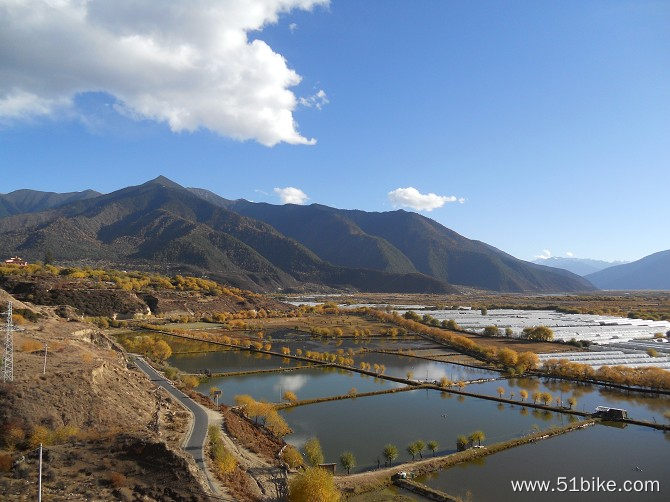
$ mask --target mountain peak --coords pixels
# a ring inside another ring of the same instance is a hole
[[[156,185],[163,186],[171,188],[183,188],[182,186],[166,177],[160,174],[159,176],[142,184],[142,186]]]

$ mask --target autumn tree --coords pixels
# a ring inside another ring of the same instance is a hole
[[[383,455],[387,462],[390,467],[391,463],[398,457],[398,447],[392,444],[386,444],[383,450]]]
[[[529,397],[528,396],[528,391],[524,389],[523,389],[521,390],[520,390],[519,394],[522,401],[522,402]]]
[[[347,474],[350,474],[350,470],[356,466],[356,460],[352,452],[348,451],[341,454],[340,459],[340,463],[343,468],[347,470]]]
[[[470,434],[469,439],[474,443],[476,440],[481,447],[481,441],[485,440],[485,434],[482,430],[478,430]]]
[[[308,461],[312,466],[317,466],[324,462],[324,455],[318,438],[314,437],[309,439],[308,439],[304,446],[303,445],[303,450]]]
[[[418,453],[418,450],[416,442],[410,444],[406,447],[406,451],[412,456],[412,461],[416,460],[415,459],[415,457]]]
[[[288,390],[283,393],[283,394],[282,398],[287,401],[294,403],[298,401],[298,399],[297,395],[293,392],[289,390]]]
[[[288,488],[288,498],[289,502],[339,502],[342,496],[335,486],[333,475],[328,472],[324,469],[317,467],[311,467],[296,475],[290,480]]]
[[[523,333],[523,337],[529,340],[536,341],[549,341],[553,340],[554,335],[552,329],[546,326],[536,326],[532,327],[524,328]]]
[[[503,394],[504,396],[505,391],[504,387],[500,386],[497,388],[497,392],[502,399]]]
[[[457,451],[461,451],[465,450],[468,446],[469,442],[468,438],[462,435],[461,435],[457,437],[456,443]]]
[[[573,409],[577,402],[577,399],[574,397],[570,397],[567,401],[570,409]]]
[[[428,450],[429,448],[433,454],[434,457],[435,455],[435,453],[439,445],[437,441],[433,440],[432,440],[427,443]]]
[[[281,458],[289,467],[294,469],[299,467],[303,465],[304,463],[303,457],[297,449],[290,445],[287,445],[282,452]]]

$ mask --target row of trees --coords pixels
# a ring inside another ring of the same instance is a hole
[[[257,423],[261,422],[268,430],[278,437],[282,437],[290,433],[291,429],[278,412],[275,406],[271,403],[263,401],[257,401],[248,395],[237,395],[234,399],[236,403],[247,417],[253,420]]]
[[[544,362],[544,369],[550,374],[575,380],[602,381],[621,385],[645,387],[652,389],[670,389],[670,372],[659,368],[651,367],[632,368],[624,366],[601,366],[597,370],[589,365],[573,362],[563,359],[551,359]]]
[[[404,317],[395,312],[389,313],[366,307],[362,307],[356,311],[386,322],[390,322],[403,327],[407,330],[423,334],[441,342],[455,349],[481,359],[501,365],[514,374],[521,374],[537,367],[539,360],[536,354],[529,352],[517,352],[510,349],[495,350],[495,348],[478,344],[468,337],[450,332],[437,327],[428,326],[419,321],[423,319],[416,320],[419,316],[414,313],[407,312]]]
[[[477,430],[467,436],[463,435],[457,437],[456,446],[458,451],[462,451],[474,445],[476,441],[480,447],[481,446],[481,442],[485,440],[486,437],[484,432],[480,430]]]
[[[222,476],[232,473],[237,468],[237,461],[233,454],[226,448],[223,442],[220,429],[214,425],[210,425],[208,429],[209,447],[209,453],[216,473]]]

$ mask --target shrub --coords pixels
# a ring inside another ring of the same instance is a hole
[[[111,472],[109,475],[109,480],[110,484],[116,488],[119,488],[127,485],[127,480],[126,476],[118,472]]]
[[[321,468],[315,467],[311,467],[294,477],[289,483],[289,489],[288,500],[291,502],[337,502],[341,500],[341,496],[334,483],[333,475]]]
[[[29,339],[22,342],[20,347],[20,351],[25,352],[35,352],[44,349],[44,344],[36,340]]]
[[[288,445],[283,449],[282,455],[282,459],[289,467],[294,469],[304,465],[304,461],[302,456],[298,450],[292,446]]]

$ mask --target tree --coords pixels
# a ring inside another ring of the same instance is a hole
[[[522,401],[523,401],[528,398],[528,391],[524,389],[521,389],[519,393],[520,396]]]
[[[552,330],[548,327],[544,326],[538,326],[532,327],[524,328],[523,333],[523,337],[529,340],[536,341],[549,341],[553,340],[554,335]]]
[[[521,374],[529,370],[535,369],[539,362],[539,357],[535,353],[528,351],[518,354],[516,367],[517,371]]]
[[[295,393],[289,390],[288,390],[283,393],[283,394],[282,398],[287,401],[294,403],[298,401],[298,399]]]
[[[413,373],[412,371],[408,371],[406,374],[406,376],[407,380],[411,380],[413,377]]]
[[[412,457],[412,461],[416,460],[415,459],[415,457],[418,453],[417,444],[415,443],[411,443],[411,444],[407,446],[406,450]]]
[[[433,454],[434,457],[435,455],[435,453],[439,445],[437,441],[433,440],[432,440],[427,443],[428,448]]]
[[[323,502],[337,502],[341,500],[341,495],[335,486],[333,475],[329,473],[324,469],[316,467],[310,467],[303,472],[296,475],[290,480],[288,490],[288,498],[289,502],[312,502],[316,501]]]
[[[537,401],[541,399],[542,395],[542,393],[536,391],[532,394],[533,402],[536,403],[537,403]]]
[[[322,449],[318,438],[314,437],[308,440],[303,447],[303,450],[308,461],[312,466],[317,466],[324,462],[324,457]]]
[[[481,447],[481,441],[485,440],[485,434],[482,430],[478,430],[470,434],[469,439],[474,443],[476,440]]]
[[[352,452],[347,451],[341,454],[340,459],[340,463],[343,468],[347,470],[347,474],[350,474],[350,470],[356,466],[356,460]]]
[[[485,316],[486,314],[487,316],[487,312],[488,312],[486,307],[484,307],[480,309],[481,315]]]
[[[390,467],[391,463],[398,457],[398,447],[392,444],[386,444],[383,450],[383,455],[387,462]]]
[[[503,394],[505,393],[505,389],[501,386],[500,385],[497,389],[497,392],[502,399]]]
[[[151,350],[151,354],[155,357],[154,358],[160,361],[164,361],[169,358],[172,354],[172,350],[168,343],[163,340],[156,341]]]
[[[577,401],[578,400],[574,397],[569,397],[567,401],[570,409],[571,409],[576,405]]]
[[[417,440],[415,443],[416,449],[421,458],[423,458],[422,453],[425,450],[426,446],[425,442],[422,440]]]
[[[552,401],[553,398],[551,394],[547,392],[542,392],[544,393],[541,393],[540,399],[544,402],[545,406],[549,404],[548,403]]]
[[[284,449],[282,453],[282,460],[291,468],[298,468],[304,464],[303,458],[299,451],[292,446],[288,444]]]
[[[506,327],[505,330],[505,336],[509,338],[513,336],[514,332],[513,331],[510,327]]]
[[[457,437],[456,445],[457,447],[457,451],[461,451],[465,450],[468,446],[469,443],[468,438],[462,435]]]
[[[500,335],[500,331],[498,327],[493,325],[491,326],[487,326],[485,327],[483,332],[484,336],[495,337],[501,336]]]
[[[449,386],[451,384],[450,380],[446,377],[441,377],[440,382],[440,386],[444,388]]]

